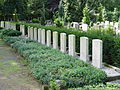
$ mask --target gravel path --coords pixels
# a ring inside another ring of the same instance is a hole
[[[22,59],[14,53],[13,48],[12,50],[9,46],[5,45],[3,41],[1,39],[0,42],[0,90],[41,90],[40,87],[41,87],[38,82],[31,77],[30,77],[28,68],[22,65],[22,62],[20,65],[20,63]]]

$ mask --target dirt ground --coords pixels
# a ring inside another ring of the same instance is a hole
[[[22,64],[23,60],[22,62],[23,59],[18,56],[13,49],[5,44],[4,43],[1,39],[0,42],[0,90],[41,90],[40,87],[41,89],[41,85],[35,80],[30,76],[30,73],[28,67],[25,66],[23,62]]]

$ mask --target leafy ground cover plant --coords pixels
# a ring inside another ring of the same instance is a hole
[[[2,30],[1,31],[1,36],[2,38],[6,36],[20,36],[22,33],[20,31],[8,29],[9,30],[4,29]]]
[[[90,86],[85,86],[81,88],[71,88],[67,90],[120,90],[120,84],[116,84],[108,83],[106,85],[102,84]]]
[[[65,84],[64,87],[69,88],[69,87],[72,88],[79,87],[87,85],[92,85],[101,83],[105,83],[106,81],[106,76],[105,72],[101,71],[101,70],[94,67],[88,64],[87,64],[80,60],[76,58],[63,53],[59,51],[48,47],[40,44],[39,43],[30,41],[30,40],[17,37],[7,37],[3,39],[6,41],[6,42],[11,44],[13,48],[15,48],[21,56],[23,56],[27,59],[28,65],[29,65],[31,69],[31,73],[32,73],[34,77],[44,84],[48,84],[52,81],[61,80],[66,83]],[[13,42],[8,42],[11,41]]]

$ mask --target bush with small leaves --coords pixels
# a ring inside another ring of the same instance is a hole
[[[49,84],[52,81],[61,80],[65,82],[66,83],[64,87],[78,87],[86,85],[90,85],[102,83],[105,83],[106,79],[107,76],[106,76],[105,72],[102,71],[88,64],[87,64],[80,60],[76,58],[63,53],[58,50],[53,49],[46,46],[40,44],[36,42],[25,42],[25,40],[22,40],[22,37],[21,40],[16,41],[11,43],[13,48],[15,48],[22,57],[23,55],[25,59],[26,57],[29,67],[30,65],[31,71],[31,72],[35,78],[39,80],[41,82],[45,84]],[[9,38],[10,40],[15,39],[13,38]],[[6,37],[5,39],[7,39]]]
[[[20,31],[9,29],[8,30],[4,29],[3,31],[2,29],[1,35],[2,33],[2,37],[9,36],[20,36],[22,33]]]

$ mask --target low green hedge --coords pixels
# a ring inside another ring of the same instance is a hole
[[[45,84],[49,84],[52,81],[61,80],[65,82],[64,88],[65,87],[78,87],[86,85],[91,85],[95,84],[104,83],[106,82],[106,76],[105,72],[90,65],[85,63],[82,61],[76,58],[63,53],[59,51],[48,47],[40,44],[36,42],[32,42],[28,39],[26,39],[15,37],[6,37],[4,38],[5,42],[10,43],[12,47],[16,49],[20,55],[26,58],[29,66],[30,66],[31,70],[31,72],[35,78],[39,80],[41,82]]]
[[[106,85],[102,84],[91,86],[85,86],[81,88],[73,88],[67,90],[120,90],[120,84],[116,84],[108,83]]]
[[[10,29],[6,30],[7,29],[2,29],[0,33],[1,33],[1,37],[10,36],[20,36],[22,33],[19,31]]]
[[[32,23],[40,23],[40,20],[35,18],[33,18],[32,21]]]

